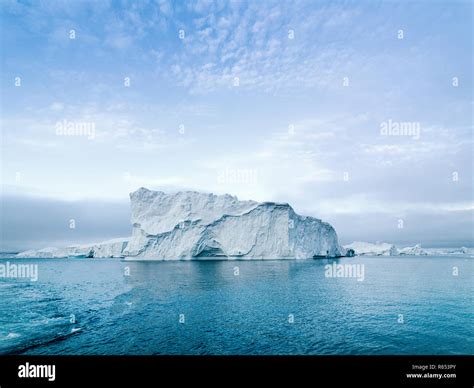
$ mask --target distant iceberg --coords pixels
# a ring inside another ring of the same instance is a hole
[[[474,248],[460,247],[462,248],[425,248],[425,251],[430,255],[467,255],[474,256]]]
[[[417,245],[416,245],[412,247],[406,247],[399,250],[399,255],[418,255],[416,256],[423,255],[428,255],[428,252],[422,248],[418,243]]]
[[[128,243],[129,238],[119,238],[97,243],[80,245],[76,245],[60,248],[50,247],[37,250],[29,250],[18,253],[16,257],[21,258],[63,258],[67,257],[86,258],[114,258],[123,257],[123,252]]]
[[[393,256],[398,255],[398,250],[396,246],[392,244],[386,243],[372,243],[357,241],[352,243],[344,246],[344,248],[348,250],[351,249],[358,255],[388,256]]]
[[[464,247],[458,248],[422,248],[420,244],[410,247],[398,248],[393,244],[382,242],[373,243],[356,241],[343,247],[347,251],[352,250],[357,255],[364,256],[362,255],[379,256],[415,256],[438,255],[444,256],[451,255],[467,255],[474,256],[474,248],[468,248]]]
[[[288,203],[241,201],[230,195],[217,195],[188,191],[171,194],[141,188],[131,194],[131,219],[133,228],[131,238],[110,240],[102,243],[72,246],[64,248],[49,248],[20,252],[17,257],[124,257],[128,259],[171,260],[210,259],[300,259],[318,257],[337,257],[345,255],[345,249],[339,245],[336,232],[331,225],[316,218],[298,215]]]

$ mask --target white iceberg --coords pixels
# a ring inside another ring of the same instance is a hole
[[[112,258],[123,257],[123,251],[128,243],[128,238],[117,238],[98,243],[68,246],[63,248],[49,247],[38,250],[28,250],[17,254],[16,257],[21,258],[63,258],[67,257],[88,258]]]
[[[288,203],[240,201],[235,196],[207,194],[189,191],[172,194],[141,188],[130,195],[133,230],[131,238],[123,254],[128,258],[152,259],[159,260],[216,258],[265,259],[294,259],[311,258],[317,256],[334,257],[343,255],[344,249],[338,245],[337,234],[332,226],[316,218],[297,215]]]
[[[474,252],[474,248],[468,248],[464,247],[458,248],[422,248],[420,244],[411,247],[407,247],[399,249],[394,244],[377,242],[375,243],[357,241],[344,246],[349,257],[353,253],[357,255],[384,256],[416,256],[437,255],[441,256],[460,255],[473,256]]]
[[[474,254],[474,248],[464,247],[460,247],[462,248],[426,248],[425,251],[430,255],[467,255],[472,257]]]
[[[395,256],[399,254],[397,247],[393,244],[377,242],[376,244],[372,243],[356,241],[343,247],[347,250],[351,249],[358,255],[384,256]]]
[[[428,255],[428,252],[422,248],[419,244],[414,245],[416,246],[410,247],[406,247],[399,250],[399,255],[413,255],[417,256],[422,255]]]

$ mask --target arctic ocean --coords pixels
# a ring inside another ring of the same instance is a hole
[[[129,262],[113,259],[0,259],[0,263],[38,264],[38,279],[35,283],[25,279],[0,279],[0,290],[3,302],[0,311],[0,354],[86,354],[90,355],[153,354],[246,354],[256,355],[279,354],[362,354],[474,354],[474,329],[472,324],[474,285],[474,260],[467,256],[451,257],[434,256],[416,257],[372,257],[366,256],[335,260],[339,263],[364,265],[364,279],[325,277],[325,267],[334,260],[222,261],[154,262]]]

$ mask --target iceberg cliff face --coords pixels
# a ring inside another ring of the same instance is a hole
[[[316,218],[300,216],[286,203],[240,201],[235,197],[228,195],[220,196],[195,192],[181,192],[174,194],[167,194],[141,188],[130,195],[133,227],[132,237],[124,251],[124,255],[131,258],[166,259],[237,258],[262,259],[295,258],[310,258],[314,256],[341,256],[344,250],[339,246],[336,233],[332,226]]]

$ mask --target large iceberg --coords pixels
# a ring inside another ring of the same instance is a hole
[[[316,218],[301,216],[295,213],[291,206],[286,203],[242,201],[231,195],[216,195],[189,191],[172,194],[141,188],[131,194],[131,219],[133,226],[132,236],[123,254],[129,258],[154,259],[200,259],[205,258],[294,259],[311,258],[317,256],[334,257],[343,255],[345,251],[338,243],[336,232],[332,226]]]
[[[234,196],[209,194],[192,191],[179,192],[172,194],[141,188],[131,194],[131,220],[133,228],[131,238],[110,240],[102,243],[72,246],[63,248],[49,248],[20,252],[16,257],[84,257],[88,258],[115,257],[123,257],[127,259],[152,260],[227,259],[298,259],[318,257],[336,257],[345,255],[345,250],[338,243],[337,234],[331,225],[316,218],[298,215],[288,203],[240,201]]]

